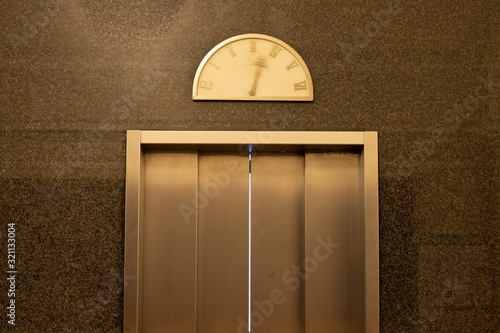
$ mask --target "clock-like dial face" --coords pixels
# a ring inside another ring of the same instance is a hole
[[[312,80],[308,68],[298,53],[285,43],[275,38],[259,34],[247,34],[230,38],[219,44],[208,53],[201,63],[196,74],[193,86],[193,100],[260,100],[293,101],[313,101],[313,89]]]

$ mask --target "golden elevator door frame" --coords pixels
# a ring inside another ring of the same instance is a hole
[[[124,332],[158,332],[193,333],[246,332],[249,318],[252,325],[252,332],[298,332],[379,332],[378,289],[378,213],[377,146],[376,133],[302,132],[272,132],[266,139],[251,132],[151,132],[129,131],[127,143],[127,184],[126,203]],[[244,147],[259,147],[252,155],[251,192],[251,213],[249,210],[249,156]],[[251,217],[251,309],[248,302],[249,275],[249,213]]]

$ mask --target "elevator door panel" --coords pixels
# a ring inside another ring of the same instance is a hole
[[[252,254],[251,258],[252,264],[252,295],[251,318],[253,331],[265,333],[283,332],[296,333],[303,333],[303,318],[304,312],[303,283],[295,271],[301,264],[303,256],[304,196],[304,159],[302,154],[270,153],[256,153],[252,159],[252,215]]]
[[[358,189],[358,175],[359,154],[306,153],[305,158],[305,267],[309,272],[305,284],[305,310],[306,332],[329,333],[333,330],[340,333],[361,332],[364,313],[363,308],[358,306],[363,286],[361,279],[362,270],[358,256],[362,256],[361,230],[357,230],[361,223],[359,211],[360,207]]]
[[[142,315],[143,331],[150,333],[193,333],[195,329],[195,304],[196,226],[196,215],[191,221],[185,219],[179,208],[180,204],[188,204],[192,206],[197,182],[197,152],[149,152],[145,154],[144,225],[143,246]]]
[[[248,155],[234,154],[162,151],[152,151],[145,154],[145,182],[144,231],[142,246],[142,326],[143,332],[210,333],[233,331],[238,324],[238,318],[246,319],[248,315],[248,234],[249,212]]]
[[[240,318],[246,319],[248,315],[248,239],[249,213],[248,208],[249,196],[248,155],[222,153],[199,153],[199,162],[198,207],[197,276],[197,333],[234,332]]]

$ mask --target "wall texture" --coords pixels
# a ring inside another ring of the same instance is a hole
[[[459,1],[445,0],[321,1],[217,0],[199,1],[147,0],[119,1],[61,0],[21,1],[3,0],[0,5],[0,77],[0,206],[1,212],[0,271],[7,275],[7,223],[15,223],[17,245],[16,310],[15,327],[6,323],[9,282],[4,277],[0,285],[1,331],[36,332],[118,332],[122,331],[124,224],[125,146],[126,129],[171,130],[231,130],[378,131],[380,168],[380,299],[382,332],[499,332],[499,292],[500,94],[500,3],[495,0]],[[249,32],[268,34],[283,40],[296,49],[308,64],[315,84],[314,103],[192,102],[191,95],[192,81],[199,62],[212,47],[228,37]]]

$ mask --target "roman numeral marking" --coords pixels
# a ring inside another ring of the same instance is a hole
[[[210,61],[209,60],[209,64],[213,65],[218,71],[219,69],[221,68],[212,62]]]
[[[257,46],[256,48],[257,41],[250,41],[250,52],[257,52]]]
[[[270,53],[269,52],[269,56],[274,57],[272,58],[276,58],[276,57],[282,49],[275,45],[273,45],[273,47]]]
[[[229,51],[231,55],[231,57],[237,56],[236,55],[236,54],[232,48],[232,46],[230,45],[228,46],[227,47],[227,48]]]
[[[211,90],[212,84],[212,82],[210,81],[205,81],[201,80],[199,86],[199,88],[203,88],[206,89]]]
[[[286,68],[289,72],[292,68],[298,67],[298,63],[294,60],[290,65],[286,66]]]
[[[304,81],[298,83],[294,83],[295,91],[302,90],[307,90],[306,83],[305,79]]]

